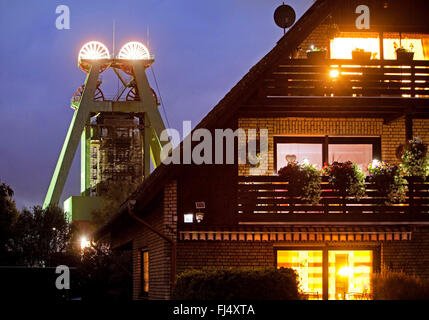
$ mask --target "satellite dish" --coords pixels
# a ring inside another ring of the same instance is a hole
[[[276,24],[276,25],[285,30],[287,28],[288,28],[293,25],[294,21],[295,23],[296,15],[294,10],[291,6],[283,4],[281,5],[275,10],[274,15],[274,20]]]

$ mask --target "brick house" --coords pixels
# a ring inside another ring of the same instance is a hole
[[[308,159],[319,168],[326,162],[351,160],[363,168],[375,158],[398,164],[398,149],[413,137],[418,136],[429,144],[429,33],[429,25],[425,20],[429,5],[423,1],[414,1],[412,5],[399,1],[355,1],[317,0],[278,42],[276,46],[241,79],[196,128],[217,129],[268,129],[268,158],[264,171],[250,164],[204,164],[161,165],[142,184],[95,235],[95,239],[108,239],[114,249],[132,249],[133,263],[133,298],[138,299],[169,299],[175,275],[189,268],[215,267],[219,268],[281,266],[296,268],[300,276],[302,288],[313,299],[342,299],[365,298],[371,291],[370,275],[383,267],[429,278],[429,190],[427,182],[409,189],[405,202],[398,205],[382,206],[373,202],[369,192],[359,203],[351,201],[342,207],[338,197],[328,200],[329,186],[324,182],[321,202],[317,205],[294,207],[282,196],[281,181],[276,173],[286,162],[290,153],[298,160]],[[371,18],[369,29],[356,29],[356,8],[366,4]],[[414,61],[397,61],[394,50],[396,43],[414,48]],[[306,59],[306,52],[312,46],[328,48],[328,57],[322,60]],[[364,61],[352,59],[351,52],[356,47],[372,52],[373,59]],[[205,214],[199,223],[196,218],[199,212]]]

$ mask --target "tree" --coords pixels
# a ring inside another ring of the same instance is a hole
[[[13,197],[14,192],[10,186],[2,182],[0,185],[0,265],[8,265],[13,264],[13,257],[14,253],[11,247],[13,244],[13,227],[18,217],[18,213]]]
[[[54,206],[50,206],[43,210],[40,206],[35,206],[31,211],[24,209],[18,217],[14,227],[15,238],[14,241],[14,251],[19,254],[20,258],[18,262],[22,265],[33,266],[51,266],[53,258],[58,254],[63,253],[69,245],[73,230],[71,225],[69,225],[63,212],[59,207]]]

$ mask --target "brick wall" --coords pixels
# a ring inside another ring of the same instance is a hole
[[[343,249],[357,250],[363,246],[366,248],[372,247],[376,250],[381,247],[380,257],[375,250],[374,258],[382,261],[376,261],[376,265],[379,265],[387,267],[394,271],[403,271],[409,274],[414,274],[424,278],[429,278],[429,227],[421,227],[413,230],[412,236],[412,240],[407,240],[360,242],[334,241],[330,242],[314,241],[302,242],[296,241],[282,242],[260,241],[262,242],[240,241],[178,241],[177,264],[177,272],[179,273],[189,269],[200,269],[206,267],[211,267],[221,269],[233,267],[252,268],[257,268],[274,266],[276,261],[275,252],[275,248],[279,248],[284,247],[293,250],[294,245],[298,249],[322,247],[327,244],[333,249],[340,247]]]
[[[170,284],[171,260],[171,244],[143,226],[140,226],[138,231],[134,233],[133,244],[133,300],[144,299],[141,294],[141,272],[140,259],[141,249],[147,249],[149,252],[149,299],[156,299],[158,300],[169,299],[171,290]],[[143,219],[158,231],[172,239],[176,240],[177,226],[177,185],[176,181],[171,181],[165,185],[163,195],[163,201],[160,201],[160,205],[149,214],[142,216]]]
[[[388,269],[395,271],[402,271],[406,273],[420,276],[429,279],[429,227],[417,227],[413,230],[411,241],[397,241],[385,243],[382,247],[382,259],[381,264]]]
[[[358,136],[381,137],[382,150],[382,159],[392,163],[397,163],[396,152],[396,148],[405,142],[405,121],[403,117],[388,124],[383,124],[383,119],[374,119],[358,118],[354,119],[338,118],[243,118],[239,119],[239,127],[245,129],[268,129],[268,148],[269,152],[268,159],[268,174],[274,174],[274,136],[322,136],[326,135],[333,136]],[[249,165],[239,165],[239,175],[245,175],[249,174]],[[428,122],[421,126],[428,130]],[[426,129],[418,129],[423,132]],[[264,172],[259,173],[264,174]]]

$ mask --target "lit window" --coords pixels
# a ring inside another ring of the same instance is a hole
[[[148,250],[142,250],[141,253],[141,260],[140,264],[141,270],[141,294],[144,295],[148,295],[149,291],[149,254]]]
[[[368,169],[367,171],[368,164],[372,162],[373,156],[373,144],[329,144],[329,148],[328,153],[329,153],[328,160],[330,164],[335,161],[340,162],[352,161],[352,162],[357,164],[364,172],[368,174]]]
[[[188,214],[184,214],[184,223],[193,223],[194,217],[193,213],[186,213]]]
[[[316,165],[317,169],[321,169],[323,164],[322,157],[322,144],[316,143],[277,143],[277,171],[286,166],[289,161],[294,161],[303,162],[304,160],[309,163]]]

